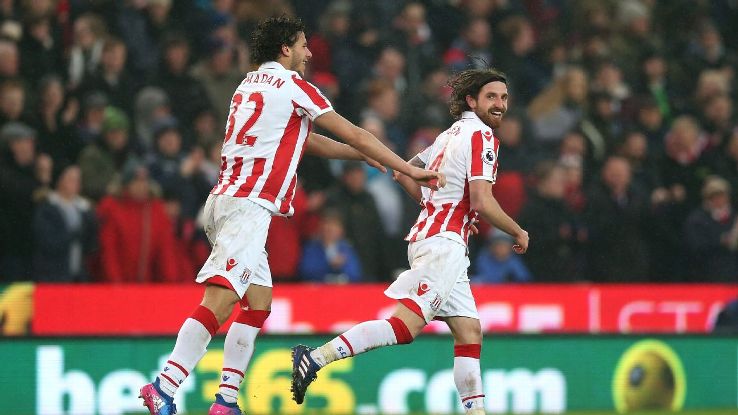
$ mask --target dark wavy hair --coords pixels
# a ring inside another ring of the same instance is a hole
[[[279,17],[273,17],[265,20],[258,25],[252,36],[252,59],[257,64],[261,64],[268,61],[275,61],[279,56],[282,45],[286,45],[290,46],[294,45],[300,32],[305,32],[305,27],[302,21],[298,18],[293,18],[283,15]]]
[[[449,112],[454,119],[459,119],[464,111],[471,110],[466,101],[466,96],[469,95],[476,99],[481,88],[488,83],[498,81],[507,84],[507,79],[505,74],[493,68],[486,69],[472,69],[463,71],[455,75],[449,80],[448,84],[452,89],[452,93],[449,102]]]

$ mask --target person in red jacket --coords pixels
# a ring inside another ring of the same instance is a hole
[[[174,246],[173,230],[162,201],[152,195],[148,172],[145,166],[137,162],[129,162],[124,168],[121,179],[122,186],[120,195],[103,197],[98,206],[97,213],[100,223],[100,267],[98,279],[105,282],[124,283],[175,282],[180,278]]]

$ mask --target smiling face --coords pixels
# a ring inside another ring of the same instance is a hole
[[[291,46],[284,45],[282,53],[289,58],[289,69],[297,72],[303,77],[306,69],[307,62],[312,58],[312,54],[308,48],[306,38],[304,32],[300,32],[295,43]]]
[[[502,118],[508,107],[508,93],[506,84],[498,81],[488,83],[481,88],[476,98],[469,96],[465,97],[469,107],[485,124],[494,129],[498,128],[502,122]]]

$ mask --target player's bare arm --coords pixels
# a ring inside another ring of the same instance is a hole
[[[470,198],[471,208],[479,213],[490,224],[514,237],[516,242],[513,248],[517,254],[522,254],[527,251],[529,240],[528,233],[524,230],[508,215],[503,210],[493,195],[492,190],[492,183],[485,180],[476,180],[469,182]]]
[[[329,131],[342,139],[349,145],[364,154],[388,167],[407,175],[423,186],[435,189],[445,186],[445,177],[441,173],[420,168],[409,164],[385,146],[373,135],[367,131],[355,125],[334,111],[330,111],[314,119],[317,125]]]
[[[363,154],[354,148],[344,143],[339,142],[322,135],[314,133],[310,133],[307,141],[305,153],[324,158],[344,160],[360,160],[364,161],[371,166],[385,173],[388,171],[384,166],[375,160]]]

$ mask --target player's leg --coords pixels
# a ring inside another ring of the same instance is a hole
[[[145,385],[141,391],[141,396],[151,413],[157,415],[168,415],[176,411],[173,402],[173,398],[177,390],[204,355],[208,344],[222,323],[226,321],[239,297],[235,292],[227,288],[217,285],[208,284],[201,303],[185,321],[179,330],[175,346],[164,367],[157,377],[153,384]]]
[[[424,319],[404,305],[400,303],[392,316],[385,320],[373,320],[359,323],[324,345],[312,351],[310,355],[317,364],[322,367],[334,361],[354,356],[379,347],[410,343],[422,330],[426,323]]]
[[[272,287],[251,284],[246,292],[248,307],[242,308],[231,325],[225,339],[223,369],[221,375],[221,382],[214,407],[219,404],[225,407],[236,408],[240,385],[243,380],[250,360],[254,351],[255,341],[257,335],[270,313],[272,294]],[[228,413],[224,409],[221,413]]]
[[[484,414],[484,397],[480,366],[481,345],[483,337],[479,318],[468,278],[464,272],[463,277],[455,284],[447,301],[438,314],[448,325],[454,338],[454,364],[453,368],[454,380],[463,406],[467,415],[475,415]]]
[[[300,405],[303,401],[306,390],[309,385],[317,376],[317,371],[331,362],[363,353],[376,348],[400,344],[409,344],[421,332],[426,323],[425,319],[415,312],[403,304],[399,303],[394,315],[386,320],[373,320],[359,323],[327,343],[315,349],[303,345],[299,345],[293,348],[293,378],[292,385],[293,399]]]
[[[454,362],[453,371],[455,384],[465,410],[468,415],[484,414],[484,397],[480,366],[480,361],[482,338],[481,325],[478,319],[467,317],[450,317],[445,319],[454,337]]]

